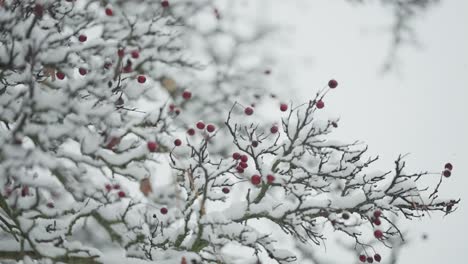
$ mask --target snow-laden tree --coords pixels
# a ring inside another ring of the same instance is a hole
[[[311,98],[300,104],[282,102],[266,93],[269,73],[261,55],[249,61],[249,55],[269,29],[265,25],[245,34],[236,27],[241,19],[227,6],[217,6],[211,1],[61,1],[57,0],[27,1],[0,1],[0,208],[0,257],[2,261],[15,260],[76,263],[256,263],[263,261],[274,263],[298,262],[308,243],[322,243],[330,228],[353,240],[358,255],[378,260],[373,244],[392,245],[404,237],[395,217],[416,218],[430,211],[452,212],[459,200],[439,198],[438,191],[443,179],[451,175],[452,165],[447,163],[443,172],[406,172],[404,156],[399,156],[392,171],[374,170],[370,168],[377,158],[365,156],[367,147],[361,142],[341,143],[330,136],[340,120],[320,118],[320,112],[325,111],[326,95],[337,92],[338,82],[331,80]],[[284,236],[295,243],[285,243]]]

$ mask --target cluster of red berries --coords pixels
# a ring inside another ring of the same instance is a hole
[[[381,225],[381,219],[380,221],[381,212],[380,210],[376,210],[375,212],[374,210],[373,217],[371,217],[371,220],[374,225],[379,226]]]
[[[254,185],[259,185],[262,181],[261,176],[257,174],[256,174],[251,177],[251,183]],[[269,184],[271,184],[275,181],[275,177],[273,175],[269,174],[265,177],[267,178],[267,183]]]
[[[338,86],[338,82],[336,80],[332,79],[328,82],[328,87],[331,89],[333,89],[337,87]],[[315,106],[319,109],[320,109],[324,108],[325,104],[323,100],[321,99],[319,99],[315,104]]]
[[[126,195],[126,193],[124,191],[120,190],[120,185],[118,184],[110,185],[112,184],[106,184],[105,186],[105,190],[106,188],[107,192],[109,192],[114,189],[115,190],[119,190],[117,194],[120,198],[124,198]]]
[[[374,211],[372,220],[375,225],[380,225],[381,223],[380,218],[382,214],[383,213],[379,210],[375,210],[377,211]],[[374,237],[378,239],[382,239],[383,237],[383,232],[380,230],[378,229],[374,231]]]
[[[171,104],[169,106],[169,112],[172,113],[176,113],[174,114],[179,115],[181,111],[178,107],[177,109],[176,106],[177,105]]]
[[[212,124],[204,125],[206,124],[202,121],[198,121],[195,125],[197,129],[202,130],[207,129],[205,130],[209,133],[213,133],[216,129],[216,126],[213,124]],[[194,136],[196,131],[195,130],[194,128],[190,128],[187,130],[187,134],[190,136]]]
[[[382,259],[380,254],[376,253],[373,257],[371,256],[367,256],[363,254],[362,253],[359,257],[359,260],[364,263],[365,262],[367,261],[369,263],[373,263],[375,259],[376,262],[380,262],[381,260]]]
[[[442,171],[443,176],[448,177],[452,176],[451,175],[451,172],[453,168],[453,165],[450,163],[446,163],[444,167],[445,168],[443,172]]]
[[[241,155],[240,153],[236,152],[235,151],[232,155],[232,157],[233,159],[238,161],[238,163],[236,168],[237,172],[241,173],[245,172],[244,171],[248,166],[247,161],[248,163],[248,156],[246,155]]]
[[[196,127],[200,130],[202,130],[206,128],[207,132],[211,133],[215,131],[216,128],[215,125],[211,124],[206,125],[201,121],[200,121],[196,123]]]

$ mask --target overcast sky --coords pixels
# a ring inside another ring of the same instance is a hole
[[[414,221],[407,227],[414,242],[402,252],[400,264],[413,263],[435,264],[446,263],[463,263],[462,259],[468,259],[467,227],[468,215],[466,208],[468,181],[468,107],[466,103],[468,99],[468,1],[458,0],[446,0],[417,19],[415,24],[421,48],[408,47],[400,50],[397,70],[382,76],[380,71],[388,50],[389,36],[384,30],[390,25],[392,17],[390,12],[377,6],[354,7],[341,0],[298,1],[277,1],[270,8],[270,15],[275,22],[284,25],[288,41],[281,46],[281,66],[275,69],[275,73],[292,85],[283,88],[284,95],[296,91],[296,98],[309,98],[331,78],[336,78],[341,85],[326,98],[326,108],[329,114],[341,116],[340,129],[335,135],[342,140],[362,139],[369,144],[370,155],[380,154],[379,169],[392,169],[392,161],[401,153],[411,153],[408,159],[408,169],[439,171],[447,161],[454,164],[453,176],[445,181],[441,190],[443,195],[462,199],[462,203],[457,212],[445,218],[440,214],[432,214],[430,218]],[[427,232],[430,240],[423,242],[419,237],[423,232]]]

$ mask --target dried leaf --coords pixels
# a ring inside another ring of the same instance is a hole
[[[45,67],[43,70],[44,76],[47,77],[51,77],[51,80],[54,81],[56,80],[56,72],[55,68],[51,67]]]
[[[172,79],[167,77],[163,77],[161,81],[162,86],[170,93],[173,94],[175,91],[176,93],[177,86],[176,82]]]

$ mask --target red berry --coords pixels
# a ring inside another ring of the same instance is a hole
[[[28,186],[24,186],[23,188],[22,186],[21,192],[21,196],[24,197],[28,195],[29,195],[29,188]]]
[[[230,191],[230,189],[226,187],[224,187],[223,189],[222,187],[222,192],[226,194],[228,194]]]
[[[277,133],[278,131],[278,127],[275,125],[274,125],[270,128],[270,132],[273,134]]]
[[[361,262],[365,262],[366,260],[366,256],[365,255],[361,255],[360,254],[359,259]]]
[[[241,159],[242,162],[247,162],[248,160],[248,156],[246,155],[242,155],[240,159]]]
[[[181,111],[181,110],[177,108],[178,109],[174,109],[176,110],[174,111],[176,115],[179,115]]]
[[[174,104],[170,104],[169,107],[169,111],[172,112],[174,111],[175,107],[175,105]]]
[[[132,71],[132,69],[131,65],[126,65],[125,67],[124,65],[123,71],[124,73],[128,73]]]
[[[451,171],[447,169],[443,171],[443,176],[448,177],[452,176],[451,175]]]
[[[322,109],[325,105],[323,101],[321,100],[320,100],[316,102],[316,106],[318,109]]]
[[[58,79],[63,80],[65,78],[65,74],[62,72],[57,72],[56,75]]]
[[[120,58],[124,57],[125,54],[124,49],[119,49],[117,53]]]
[[[244,113],[247,115],[252,115],[254,111],[253,112],[253,108],[249,107],[247,107],[244,109]]]
[[[192,97],[192,95],[190,91],[184,91],[182,94],[183,99],[188,100]]]
[[[287,111],[288,107],[288,105],[283,103],[280,105],[280,110],[283,112]]]
[[[246,169],[248,166],[249,165],[245,162],[240,162],[239,165],[241,168]]]
[[[237,160],[241,158],[241,154],[237,152],[235,152],[232,154],[232,158],[235,160]]]
[[[119,190],[118,195],[120,198],[124,198],[126,195],[124,191],[120,191]]]
[[[208,124],[206,128],[209,133],[210,133],[214,132],[216,128],[213,124]]]
[[[139,58],[139,51],[136,50],[131,52],[131,57],[135,59]]]
[[[158,144],[156,142],[150,141],[148,142],[147,143],[147,147],[150,152],[155,152],[158,147]]]
[[[41,4],[36,4],[34,7],[34,14],[38,17],[42,17],[43,15],[44,8],[43,7]]]
[[[49,208],[54,208],[55,207],[53,203],[51,202],[49,202],[45,205]]]
[[[120,143],[120,138],[118,137],[111,137],[111,138],[106,146],[107,149],[111,149],[115,146]]]
[[[119,184],[115,184],[114,183],[113,188],[117,190],[118,189],[120,189],[120,185]]]
[[[168,213],[168,209],[166,207],[162,207],[160,210],[161,214],[165,215],[166,214]]]
[[[196,123],[196,127],[201,130],[205,128],[205,124],[201,121],[200,121]]]
[[[85,68],[81,68],[80,66],[79,71],[80,75],[84,76],[85,75],[87,74],[87,70]]]
[[[85,35],[80,35],[78,38],[79,41],[81,42],[85,42],[87,40],[87,36]]]
[[[244,172],[244,170],[240,165],[236,167],[237,172],[242,173]]]
[[[275,177],[272,175],[267,175],[267,181],[270,185],[271,184],[275,181]]]
[[[179,139],[177,139],[174,141],[174,145],[176,146],[180,146],[182,143],[183,142]]]
[[[377,253],[377,254],[374,255],[374,259],[378,262],[380,262],[382,258],[381,259],[381,255]]]
[[[261,183],[261,177],[258,175],[253,175],[251,178],[251,182],[252,184],[257,185]]]
[[[161,1],[161,5],[164,9],[165,8],[169,7],[169,1],[165,0]]]
[[[450,163],[446,163],[445,165],[445,169],[452,171],[451,170],[453,169],[453,165]]]
[[[375,218],[379,218],[382,214],[383,213],[379,210],[375,210],[373,213],[373,214]]]
[[[110,184],[106,184],[105,187],[105,188],[107,191],[111,191],[112,190],[112,186]]]
[[[377,239],[381,239],[383,236],[383,232],[380,230],[376,230],[375,232],[374,230],[374,235]]]
[[[329,87],[332,88],[332,89],[337,87],[338,83],[336,80],[333,79],[329,81],[328,84]]]
[[[146,81],[146,77],[142,75],[139,75],[137,79],[139,83],[145,83]]]
[[[381,225],[381,220],[379,218],[375,218],[373,221],[374,224],[378,226]]]
[[[193,128],[189,128],[187,131],[187,134],[191,136],[195,135],[195,130]]]
[[[105,70],[106,69],[109,69],[112,65],[112,63],[108,62],[107,61],[104,65]]]
[[[113,16],[113,12],[112,9],[108,8],[106,8],[105,11],[106,15],[109,16]]]
[[[373,259],[370,255],[368,258],[367,256],[367,262],[369,263],[373,263]]]
[[[259,141],[252,141],[252,145],[251,143],[252,147],[257,147],[259,143],[257,142]]]

